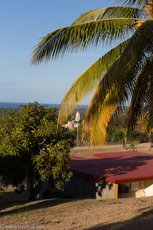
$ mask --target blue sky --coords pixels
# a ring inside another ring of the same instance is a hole
[[[40,39],[48,33],[60,27],[68,26],[78,17],[84,12],[93,9],[107,6],[112,4],[112,0],[55,0],[57,1],[49,0],[25,0],[27,1],[19,0],[0,0],[1,7],[0,8],[0,27],[1,31],[0,42],[0,102],[30,102],[37,101],[40,103],[60,103],[63,97],[75,79],[91,64],[106,51],[102,45],[96,49],[94,48],[89,49],[87,52],[79,54],[70,54],[56,60],[34,66],[30,66],[30,59],[34,46],[38,43]],[[82,103],[87,103],[89,99],[87,99]]]

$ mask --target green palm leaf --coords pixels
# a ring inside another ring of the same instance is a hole
[[[133,88],[134,88],[132,92],[132,97],[129,109],[128,108],[127,118],[128,126],[130,126],[132,128],[136,123],[139,118],[144,112],[144,106],[150,101],[148,97],[148,90],[150,85],[151,80],[153,77],[153,60],[148,59],[145,65],[142,69],[142,70],[136,80]],[[147,108],[147,112],[151,110]]]
[[[103,110],[103,105],[109,92],[111,92],[110,97],[110,103],[119,108],[123,107],[126,101],[128,101],[131,93],[134,86],[135,78],[139,75],[140,66],[144,61],[144,54],[147,54],[148,57],[149,53],[153,48],[153,42],[152,38],[153,34],[153,21],[151,20],[147,21],[138,29],[130,40],[126,48],[119,58],[119,60],[114,63],[110,69],[105,75],[97,88],[86,115],[86,122],[92,126],[92,120],[95,125],[96,118],[98,122],[99,113]],[[114,96],[113,101],[111,96],[113,92]]]
[[[83,14],[75,21],[74,21],[72,25],[76,25],[85,23],[93,21],[96,21],[104,19],[117,18],[129,18],[144,19],[142,18],[146,17],[146,13],[142,9],[130,7],[109,7],[107,8],[101,8],[93,10],[90,11]]]
[[[36,47],[33,54],[32,59],[31,58],[32,63],[38,63],[43,60],[47,60],[51,58],[56,58],[59,54],[63,54],[67,51],[68,52],[83,50],[90,44],[96,44],[101,41],[107,42],[111,43],[113,39],[118,41],[120,39],[125,40],[126,35],[129,35],[129,31],[133,32],[135,24],[135,19],[123,18],[117,18],[113,19],[106,19],[77,25],[63,28],[55,31],[51,33],[44,37]]]
[[[119,59],[106,74],[103,78],[98,87],[97,92],[94,98],[93,99],[91,110],[89,114],[91,115],[95,113],[98,108],[98,103],[102,101],[105,97],[107,93],[111,88],[113,83],[114,84],[115,84],[117,88],[120,83],[121,85],[121,89],[126,82],[127,86],[125,87],[130,89],[131,86],[130,79],[134,80],[133,79],[132,73],[134,74],[133,68],[138,64],[137,69],[139,69],[139,64],[140,63],[146,52],[148,56],[151,49],[152,51],[153,47],[153,20],[147,20],[134,34],[129,41],[128,45]]]
[[[115,97],[117,96],[118,98],[117,92],[116,90],[114,95],[114,90],[112,86],[112,89],[108,92],[101,108],[99,108],[98,115],[94,116],[93,115],[89,122],[85,122],[84,124],[83,133],[83,141],[91,144],[92,145],[101,145],[105,143],[106,142],[107,132],[107,128],[109,124],[112,117],[112,115],[116,110],[117,106],[116,103],[113,102]],[[88,111],[87,112],[88,114]]]
[[[118,59],[121,54],[126,46],[128,41],[125,41],[114,48],[107,53],[103,56],[97,61],[88,68],[73,84],[66,95],[65,96],[61,104],[58,117],[58,122],[62,124],[66,121],[68,117],[76,106],[77,102],[78,103],[97,86],[104,75],[108,70],[116,59]]]
[[[92,10],[80,16],[71,26],[59,29],[42,38],[34,50],[32,58],[32,63],[38,63],[42,61],[56,58],[60,55],[64,55],[65,53],[83,51],[90,45],[111,44],[116,47],[103,56],[85,71],[74,83],[62,101],[58,119],[59,123],[64,122],[75,107],[84,97],[94,89],[96,89],[86,114],[84,130],[85,130],[85,137],[90,138],[91,144],[100,144],[105,141],[108,127],[116,118],[124,108],[125,104],[130,102],[130,106],[127,115],[127,125],[134,126],[142,114],[144,113],[150,125],[153,120],[153,62],[152,58],[153,54],[153,0],[114,0],[121,6]],[[120,45],[116,46],[120,41]]]
[[[149,125],[152,129],[153,125],[153,59],[151,59],[150,64],[150,69],[148,69],[147,74],[149,75],[150,79],[148,80],[147,89],[148,89],[146,95],[146,100],[144,102],[144,114],[145,114],[147,119],[149,123]]]
[[[123,4],[121,5],[134,6],[132,5],[136,6],[143,7],[148,3],[148,0],[115,0],[116,3],[120,5]]]

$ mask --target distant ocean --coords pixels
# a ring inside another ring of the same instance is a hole
[[[20,102],[22,103],[12,102],[0,102],[0,108],[11,108],[16,109],[23,105],[25,105],[28,103],[24,103]],[[42,105],[48,108],[59,108],[60,106],[60,104],[54,104],[40,103]],[[78,105],[77,108],[80,109],[87,109],[87,105]]]
[[[16,102],[0,102],[0,108],[15,108],[13,109],[19,108],[19,107],[27,104],[28,103],[24,103],[20,102],[22,103]],[[46,107],[59,108],[60,106],[60,104],[47,104],[43,103],[45,104],[41,103],[43,104],[39,103],[42,105]]]

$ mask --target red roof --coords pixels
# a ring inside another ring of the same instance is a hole
[[[72,157],[71,160],[71,168],[74,173],[74,174],[78,175],[92,178],[96,179],[105,178],[106,181],[119,184],[121,183],[125,183],[137,181],[141,181],[146,180],[153,179],[153,154],[142,153],[136,152],[120,152],[118,153],[108,153],[94,154],[94,157],[90,159],[89,158],[77,157]]]

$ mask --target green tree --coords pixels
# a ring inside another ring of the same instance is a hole
[[[29,195],[29,200],[35,199],[35,198],[40,188],[42,181],[50,180],[58,189],[62,189],[64,183],[70,179],[71,175],[69,164],[70,158],[69,153],[73,143],[72,135],[67,132],[61,126],[57,129],[55,109],[47,109],[37,103],[32,103],[22,107],[16,112],[7,113],[1,117],[0,124],[0,176],[2,176],[2,183],[5,185],[11,184],[14,186],[19,186],[26,178]]]
[[[89,137],[91,144],[101,144],[105,142],[108,125],[118,117],[124,108],[125,104],[129,103],[129,108],[127,112],[127,126],[133,128],[141,115],[144,114],[149,120],[152,125],[153,117],[153,54],[153,0],[116,0],[117,6],[92,10],[83,14],[70,26],[58,29],[48,34],[39,42],[34,51],[32,58],[32,63],[38,63],[44,60],[53,59],[57,58],[61,54],[68,52],[81,51],[86,49],[90,45],[110,44],[115,47],[101,57],[86,70],[82,75],[78,77],[69,90],[62,101],[58,119],[59,123],[64,122],[75,107],[85,96],[95,90],[93,97],[90,103],[86,114],[84,131]]]

